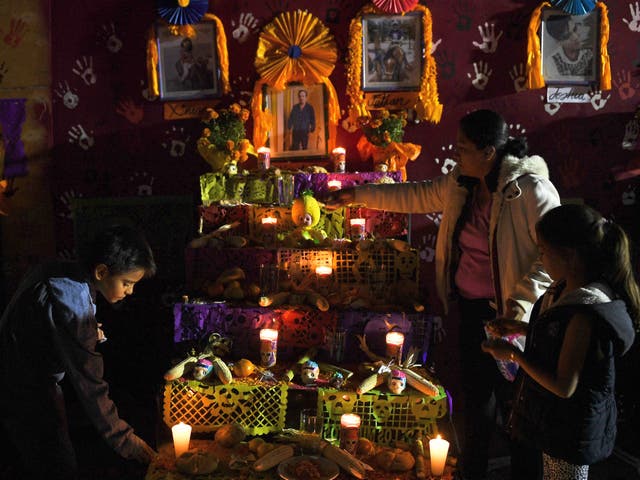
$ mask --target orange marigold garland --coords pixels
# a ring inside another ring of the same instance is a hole
[[[362,59],[363,55],[362,46],[363,33],[362,28],[362,16],[368,14],[382,14],[386,13],[371,3],[363,7],[351,21],[350,26],[350,35],[347,70],[347,94],[350,99],[350,104],[348,109],[350,120],[355,124],[358,118],[369,116],[362,88]],[[441,120],[443,105],[439,102],[437,84],[437,65],[431,53],[432,45],[432,17],[428,8],[417,4],[411,11],[418,11],[422,13],[423,39],[425,53],[417,104],[415,108],[419,119],[437,123]]]

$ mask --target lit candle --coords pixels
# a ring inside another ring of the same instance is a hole
[[[325,278],[331,275],[332,273],[332,267],[328,266],[317,266],[315,272],[316,270],[316,274],[320,277],[325,277]]]
[[[387,357],[393,358],[399,364],[402,358],[402,351],[404,340],[404,334],[400,332],[391,331],[386,334],[386,353]]]
[[[341,189],[342,183],[340,180],[329,180],[327,183],[328,189],[331,191],[333,191]]]
[[[340,447],[350,453],[355,454],[359,435],[359,429],[361,422],[360,416],[356,414],[344,414],[341,416],[340,427]]]
[[[365,236],[365,232],[366,220],[365,218],[354,218],[350,220],[351,234],[351,240],[356,241],[363,240]]]
[[[273,217],[263,217],[261,220],[262,224],[265,225],[276,225],[277,223],[277,218]]]
[[[262,230],[264,237],[264,242],[266,246],[272,245],[276,242],[276,238],[277,218],[269,216],[261,219],[262,226]]]
[[[176,458],[185,452],[189,450],[190,437],[191,433],[192,427],[182,422],[180,422],[172,427],[172,433],[174,445],[175,454]]]
[[[265,328],[260,330],[260,351],[261,365],[264,367],[273,367],[276,363],[278,331],[274,329],[269,329]]]
[[[258,169],[263,170],[268,170],[270,167],[270,149],[267,147],[260,147],[258,150]]]
[[[334,171],[340,173],[344,173],[346,170],[346,152],[345,148],[341,147],[337,147],[332,150],[332,155],[331,155],[334,166]]]
[[[429,442],[431,465],[431,474],[434,476],[442,476],[444,471],[447,456],[449,447],[449,442],[443,439],[438,434],[437,438],[432,438]]]

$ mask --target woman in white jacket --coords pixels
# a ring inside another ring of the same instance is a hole
[[[527,156],[526,138],[509,138],[507,123],[498,113],[488,110],[477,110],[461,118],[457,138],[457,165],[450,173],[430,181],[389,184],[371,184],[339,190],[325,200],[329,207],[351,204],[406,213],[443,212],[436,245],[436,287],[445,309],[452,300],[457,300],[460,313],[460,346],[462,378],[465,398],[465,427],[461,469],[465,479],[486,479],[489,443],[495,424],[497,400],[510,398],[510,384],[500,373],[495,362],[482,353],[480,346],[485,337],[484,321],[501,317],[527,320],[533,304],[551,282],[538,259],[535,225],[545,212],[559,205],[559,194],[549,179],[547,166],[540,156]],[[512,449],[512,477],[520,479],[539,478],[538,458],[514,445]]]

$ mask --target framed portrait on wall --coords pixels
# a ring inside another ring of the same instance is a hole
[[[423,68],[424,50],[422,12],[417,11],[401,15],[382,15],[368,14],[362,16],[362,91],[404,91],[419,90]]]
[[[550,85],[589,85],[599,83],[599,39],[600,11],[596,9],[584,15],[572,15],[556,9],[546,9],[542,12],[541,25],[541,42],[542,74],[546,83]]]
[[[321,84],[306,85],[291,83],[283,90],[276,90],[265,85],[264,100],[264,110],[271,111],[271,124],[268,134],[267,146],[270,147],[271,160],[284,159],[308,158],[327,156],[328,152],[328,130],[327,97],[325,86]]]
[[[196,36],[190,37],[171,34],[167,25],[156,23],[156,33],[158,53],[158,78],[160,98],[164,100],[184,100],[219,97],[221,92],[218,74],[218,59],[216,49],[216,25],[212,22],[203,22],[192,26],[196,32]]]

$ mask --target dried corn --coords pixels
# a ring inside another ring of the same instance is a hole
[[[282,445],[275,448],[264,455],[254,462],[253,467],[255,471],[262,472],[274,467],[283,461],[293,456],[294,454],[294,450],[292,446],[288,445]]]
[[[362,381],[357,388],[356,391],[357,394],[363,394],[371,390],[376,387],[381,385],[385,382],[385,378],[384,374],[374,373]]]
[[[439,390],[437,386],[425,378],[409,369],[410,368],[402,368],[401,370],[405,373],[407,381],[409,385],[422,393],[429,396],[436,396],[439,394]]]
[[[359,479],[364,479],[366,475],[366,470],[364,462],[362,462],[345,450],[344,450],[327,443],[321,446],[323,456],[337,464],[348,473]]]
[[[226,364],[222,359],[218,357],[214,357],[212,360],[214,372],[223,384],[230,384],[233,380],[232,374],[229,368]]]

